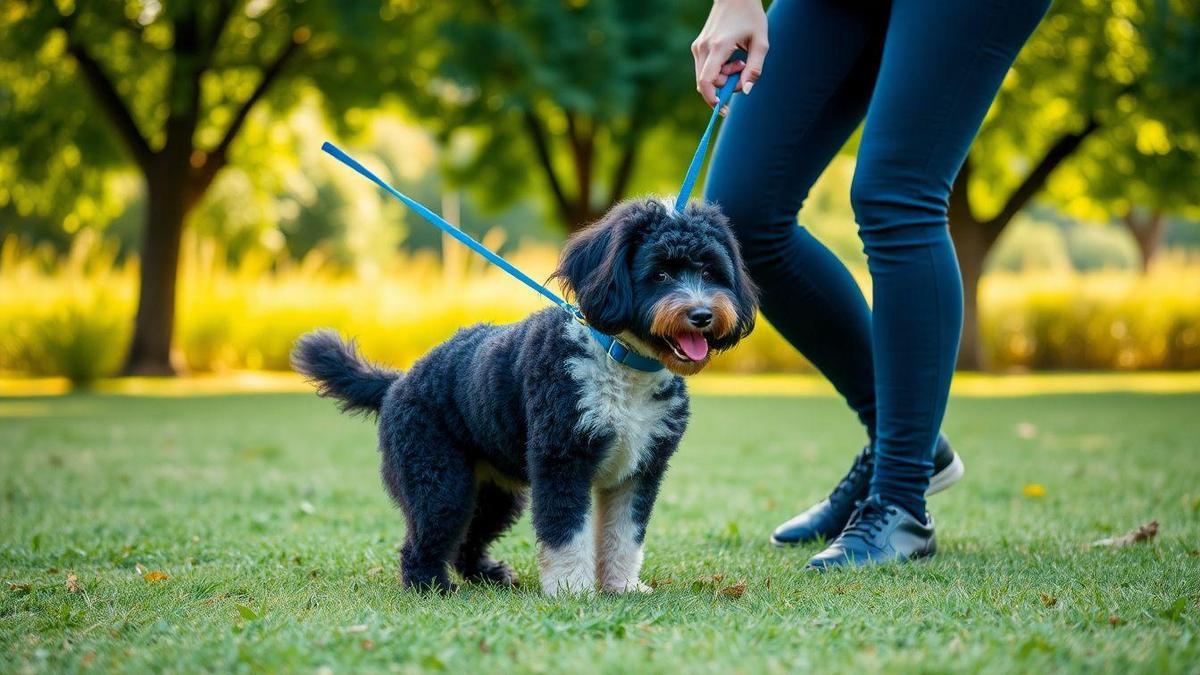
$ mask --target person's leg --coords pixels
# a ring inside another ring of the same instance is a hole
[[[873,346],[876,386],[876,462],[870,490],[885,503],[900,506],[924,522],[924,497],[932,467],[932,453],[944,413],[957,353],[962,321],[962,283],[947,225],[947,203],[953,181],[1008,68],[1045,11],[1049,0],[943,0],[933,3],[916,0],[893,0],[878,77],[866,118],[851,195],[873,281]]]
[[[737,96],[718,139],[707,179],[706,200],[717,203],[733,224],[751,275],[762,290],[761,308],[774,327],[831,381],[855,411],[873,439],[875,432],[875,396],[871,349],[871,315],[859,287],[840,261],[795,220],[812,185],[863,118],[873,85],[887,13],[873,3],[850,0],[776,0],[768,12],[771,48],[761,77],[750,96]]]

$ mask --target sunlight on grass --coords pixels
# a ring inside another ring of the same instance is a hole
[[[1200,372],[1121,372],[1115,373],[1052,373],[1017,375],[995,375],[975,373],[956,374],[951,393],[959,398],[1016,397],[1053,394],[1134,392],[1162,394],[1200,392]],[[313,388],[295,373],[276,371],[238,371],[217,375],[213,374],[174,378],[133,377],[100,379],[90,384],[86,390],[98,393],[132,396],[177,397],[239,393],[277,393],[310,392]],[[723,396],[836,396],[835,390],[823,377],[813,374],[775,374],[745,375],[714,372],[688,379],[689,390],[696,395]],[[0,397],[58,396],[73,391],[71,382],[65,378],[0,378]]]

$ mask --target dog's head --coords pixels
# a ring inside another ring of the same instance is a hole
[[[679,215],[658,200],[645,199],[625,202],[613,208],[604,218],[574,235],[566,245],[554,276],[562,281],[592,327],[611,335],[618,335],[662,361],[674,374],[691,375],[705,368],[714,353],[729,349],[752,331],[757,313],[757,291],[747,275],[740,251],[726,218],[715,205],[692,203]]]

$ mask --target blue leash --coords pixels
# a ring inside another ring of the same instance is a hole
[[[676,213],[682,213],[685,208],[700,172],[712,134],[721,110],[729,101],[740,78],[740,72],[730,76],[725,85],[718,90],[718,104],[714,107],[706,128],[691,161],[676,200],[675,209]],[[746,59],[745,53],[738,49],[730,60]]]
[[[323,150],[373,182],[416,212],[420,216],[542,295],[580,321],[586,323],[578,308],[563,299],[484,246],[469,235],[442,218],[424,206],[395,189],[332,143],[326,141],[322,146]],[[665,367],[660,361],[640,355],[616,338],[603,333],[588,324],[589,330],[596,341],[603,347],[610,358],[619,363],[643,372],[657,372]]]
[[[413,210],[424,219],[551,301],[586,326],[611,359],[623,365],[642,372],[658,372],[665,366],[656,359],[640,355],[615,337],[601,332],[588,324],[581,311],[461,230],[418,202],[400,192],[332,143],[327,141],[321,146],[323,150],[372,182]],[[682,212],[693,189],[720,111],[728,103],[740,75],[732,75],[718,93],[719,103],[715,107],[689,167],[675,205],[676,212]]]

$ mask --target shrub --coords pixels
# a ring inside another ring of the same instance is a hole
[[[366,355],[404,368],[459,328],[480,321],[510,322],[546,305],[537,296],[480,260],[455,256],[444,267],[431,255],[398,254],[383,270],[350,276],[336,274],[316,254],[299,263],[253,258],[230,270],[214,246],[189,240],[181,273],[177,345],[191,371],[208,372],[241,369],[287,370],[290,345],[299,334],[316,327],[331,326],[357,337]],[[985,277],[981,290],[981,332],[986,361],[995,370],[1070,369],[1200,369],[1200,265],[1178,257],[1161,261],[1147,276],[1125,271],[994,273]],[[11,239],[0,247],[0,371],[17,374],[64,376],[81,383],[116,372],[126,348],[135,304],[136,262],[118,263],[113,252],[95,237],[80,235],[68,257],[56,261],[46,251],[22,249]],[[764,321],[745,343],[713,363],[716,370],[742,372],[803,371],[811,367]],[[555,264],[555,250],[526,246],[511,257],[536,278],[546,278]]]

